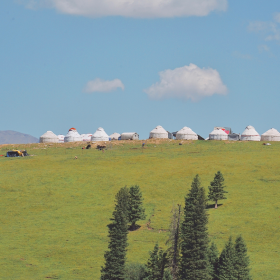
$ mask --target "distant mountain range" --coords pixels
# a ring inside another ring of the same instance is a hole
[[[0,131],[0,144],[23,144],[34,143],[38,143],[39,141],[38,139],[30,135],[14,131],[8,130],[4,131]]]

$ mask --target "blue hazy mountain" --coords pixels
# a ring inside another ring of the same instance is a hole
[[[0,131],[0,144],[23,144],[34,143],[38,143],[39,141],[37,138],[30,135],[14,131],[10,130],[5,130],[7,131]]]

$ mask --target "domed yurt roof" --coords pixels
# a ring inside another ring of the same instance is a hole
[[[116,133],[114,133],[109,136],[111,139],[112,140],[118,140],[121,135],[121,134],[114,132]]]
[[[280,134],[276,129],[272,128],[270,129],[261,135],[261,140],[264,141],[280,141]]]
[[[168,138],[168,132],[161,126],[157,126],[157,127],[153,129],[150,133],[150,137],[148,138]]]
[[[184,127],[176,133],[176,139],[195,140],[198,140],[198,136],[191,128],[187,127]]]
[[[103,128],[99,127],[93,135],[92,134],[91,140],[94,141],[109,141],[109,137],[106,132],[105,132]]]
[[[261,138],[259,134],[255,129],[253,126],[249,125],[250,126],[247,126],[241,136],[241,140],[246,141],[260,141]]]
[[[40,138],[39,142],[42,143],[58,143],[59,141],[58,136],[53,133],[52,131],[47,131],[47,132],[43,134]]]
[[[71,142],[82,141],[82,137],[81,136],[77,131],[75,128],[71,128],[71,130],[70,128],[64,139],[64,142]]]
[[[227,134],[224,130],[220,129],[215,129],[209,134],[222,135],[227,135]]]
[[[220,129],[214,129],[209,135],[209,139],[212,140],[228,140],[228,135],[224,130]]]

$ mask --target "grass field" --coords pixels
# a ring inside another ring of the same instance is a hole
[[[146,149],[141,148],[141,141],[118,141],[110,146],[104,153],[96,149],[82,150],[81,145],[72,143],[51,145],[39,144],[13,146],[19,148],[26,147],[28,152],[34,156],[19,158],[0,158],[0,207],[1,211],[0,246],[0,279],[99,279],[104,252],[108,248],[107,228],[114,206],[114,196],[121,187],[136,184],[140,186],[143,194],[147,217],[146,221],[140,221],[141,229],[129,233],[128,261],[145,263],[149,252],[157,241],[163,248],[166,240],[171,208],[173,204],[182,203],[196,173],[200,175],[202,184],[206,189],[218,170],[224,175],[228,199],[220,202],[222,206],[217,209],[209,209],[209,232],[211,240],[215,241],[220,251],[231,234],[234,238],[241,233],[246,242],[251,262],[253,280],[280,280],[280,172],[279,167],[280,143],[274,143],[270,146],[264,146],[259,142],[231,142],[203,141],[185,142],[180,146],[176,140],[168,141],[146,141],[147,145]],[[2,145],[0,149],[0,154],[4,154],[13,145]],[[146,225],[150,218],[150,230]]]

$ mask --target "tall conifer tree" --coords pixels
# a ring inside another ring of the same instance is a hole
[[[179,257],[180,243],[180,229],[181,209],[181,205],[178,204],[177,206],[173,206],[172,210],[172,214],[169,231],[170,232],[169,237],[166,243],[169,247],[167,250],[171,271],[172,277],[173,280],[177,280],[178,268]]]
[[[191,188],[185,199],[184,217],[181,228],[181,256],[179,264],[179,271],[178,275],[180,280],[206,280],[211,279],[209,274],[208,253],[208,237],[207,226],[208,220],[206,212],[206,201],[204,188],[200,187],[199,175],[196,175],[192,183]]]
[[[139,186],[135,185],[130,187],[129,192],[130,197],[129,200],[129,204],[128,215],[129,221],[131,224],[132,231],[133,230],[135,230],[136,225],[136,221],[145,219],[146,215],[145,214],[145,210],[143,207],[143,202],[142,193]]]
[[[163,280],[167,278],[167,274],[165,270],[168,266],[168,262],[167,253],[160,249],[159,248],[158,244],[156,244],[152,252],[150,252],[150,257],[147,264],[147,278],[144,279],[147,280]]]
[[[211,277],[212,280],[217,280],[217,270],[219,258],[219,253],[217,248],[215,244],[215,243],[212,242],[211,246],[210,246],[208,254],[209,268],[209,273]]]
[[[115,209],[113,213],[113,217],[111,218],[111,222],[108,226],[109,230],[109,239],[110,239],[108,247],[109,250],[105,252],[104,256],[105,260],[105,266],[101,270],[101,280],[124,280],[125,268],[126,254],[128,243],[127,244],[128,224],[128,219],[127,221],[128,213],[128,207],[129,193],[128,189],[125,187],[120,189],[116,196],[115,201]]]
[[[226,199],[225,193],[227,193],[228,192],[224,190],[225,186],[224,185],[224,179],[222,174],[219,170],[215,175],[214,180],[210,183],[209,190],[208,199],[215,202],[215,209],[219,208],[218,207],[218,200]]]
[[[238,236],[235,242],[235,250],[236,258],[235,265],[236,275],[238,280],[251,280],[249,264],[249,258],[247,255],[247,250],[246,245],[241,235],[239,236]]]
[[[217,268],[218,274],[218,280],[238,280],[235,267],[236,265],[236,258],[235,249],[232,240],[231,236],[225,246],[225,247],[221,253],[220,258],[219,256],[218,270]]]

